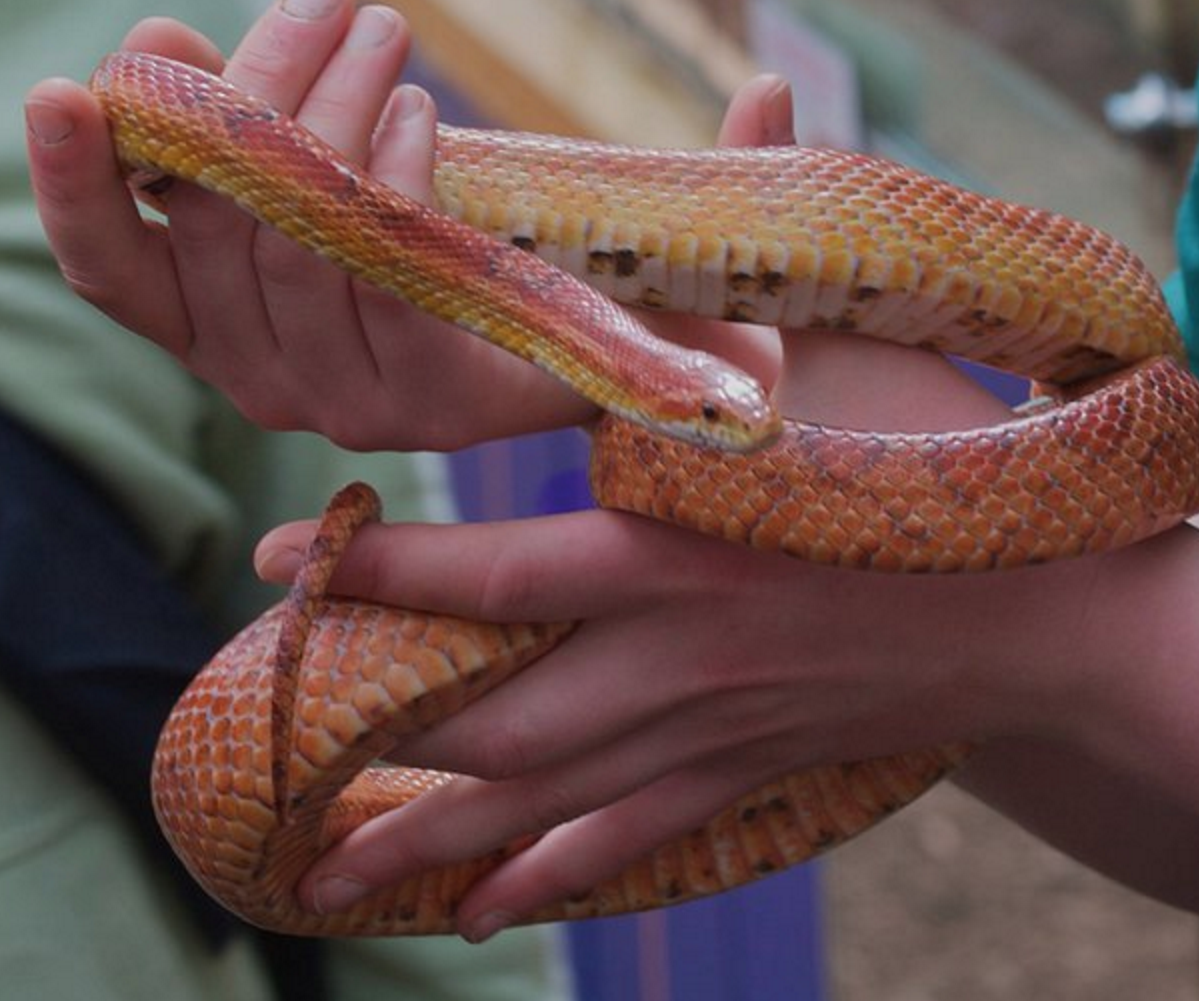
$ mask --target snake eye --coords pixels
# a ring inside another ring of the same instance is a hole
[[[709,423],[717,423],[721,418],[721,412],[718,406],[710,401],[704,400],[701,405],[701,414],[704,420]]]

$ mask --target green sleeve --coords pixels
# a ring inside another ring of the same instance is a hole
[[[46,243],[33,203],[24,154],[24,122],[19,96],[40,79],[57,74],[84,81],[96,63],[138,19],[151,14],[173,16],[201,30],[229,52],[261,4],[218,0],[107,0],[102,4],[66,0],[39,0],[34,4],[0,4],[0,92],[13,98],[0,104],[0,408],[21,421],[81,466],[137,524],[163,566],[231,626],[275,595],[258,587],[249,568],[249,548],[263,530],[285,519],[315,516],[329,495],[350,478],[368,479],[381,491],[388,517],[409,519],[444,515],[448,509],[443,468],[437,460],[392,456],[358,456],[339,451],[317,436],[262,433],[241,420],[219,394],[190,377],[169,355],[117,326],[66,290]]]
[[[203,435],[215,417],[214,396],[191,379],[168,356],[123,331],[66,291],[49,252],[33,205],[24,155],[24,125],[20,96],[37,80],[54,74],[84,80],[101,54],[117,46],[130,26],[147,13],[143,0],[107,0],[102,4],[83,4],[68,0],[40,0],[35,4],[0,4],[0,28],[5,58],[0,61],[0,92],[10,96],[0,108],[0,405],[82,466],[140,525],[165,567],[176,573],[207,572],[199,563],[217,565],[226,559],[235,514],[229,499],[202,469]],[[195,4],[162,0],[158,13],[203,20],[199,26],[224,42],[237,37],[245,23],[245,9],[234,3]]]

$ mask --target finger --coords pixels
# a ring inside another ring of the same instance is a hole
[[[764,559],[768,556],[635,516],[605,511],[588,511],[501,523],[450,525],[364,525],[336,569],[330,588],[336,592],[396,606],[430,610],[476,620],[499,622],[555,621],[612,612],[695,587],[705,559],[717,548],[725,560]],[[285,583],[295,574],[313,530],[311,523],[295,523],[272,531],[260,542],[255,555],[256,570],[264,579]]]
[[[298,109],[336,47],[345,35],[354,13],[352,0],[282,0],[266,10],[245,35],[230,58],[224,75],[232,82],[290,115]]]
[[[393,295],[361,282],[357,287],[357,300],[363,327],[380,381],[391,386],[379,394],[383,399],[405,401],[414,407],[414,416],[394,415],[389,423],[416,424],[421,418],[417,396],[411,383],[412,372],[422,372],[420,391],[444,410],[452,407],[455,390],[462,391],[482,366],[475,359],[487,358],[469,335],[413,311],[410,320],[401,324]],[[433,177],[438,109],[430,95],[417,85],[407,84],[394,88],[385,105],[372,140],[368,166],[371,174],[384,184],[422,204],[434,204]],[[435,386],[438,381],[446,383],[442,389]]]
[[[338,379],[358,387],[364,399],[376,397],[370,388],[379,378],[379,366],[362,332],[350,277],[273,230],[260,226],[255,233],[254,258],[265,307],[281,349],[289,354],[293,377],[310,396],[321,393],[328,380],[329,331],[338,331]],[[407,56],[410,37],[404,20],[389,7],[364,6],[356,14],[342,43],[335,49],[296,112],[296,120],[352,161],[361,163],[367,158],[377,123]]]
[[[121,45],[122,50],[153,53],[192,65],[213,73],[220,73],[224,65],[224,58],[217,46],[201,33],[178,21],[165,17],[151,17],[142,20],[129,31]]]
[[[385,107],[373,139],[369,164],[370,172],[383,183],[426,205],[433,203],[433,176],[437,114],[433,99],[421,88],[410,83],[397,88],[391,95]]]
[[[684,753],[654,732],[590,753],[560,766],[507,782],[488,782],[464,776],[421,796],[401,808],[373,818],[329,850],[305,876],[299,890],[308,907],[322,914],[347,908],[372,890],[399,882],[418,873],[491,854],[527,836],[551,832],[586,815],[635,795],[642,788],[677,770]]]
[[[128,190],[113,151],[103,111],[87,89],[68,80],[54,79],[37,84],[26,97],[28,152],[34,193],[42,223],[65,280],[76,293],[129,328],[151,336],[169,350],[177,351],[190,340],[188,318],[182,306],[168,243],[161,229],[145,224]]]
[[[796,569],[794,561],[703,538],[634,518],[601,511],[506,526],[461,526],[416,532],[384,530],[361,538],[368,559],[395,542],[394,555],[364,571],[351,567],[370,600],[443,611],[489,621],[584,621],[568,640],[481,700],[423,735],[405,741],[395,755],[405,763],[502,780],[551,766],[644,729],[668,735],[668,748],[645,751],[644,762],[670,760],[670,747],[692,754],[706,750],[710,739],[727,731],[703,700],[706,686],[744,656],[736,629],[709,630],[693,642],[695,620],[727,607],[724,582],[756,580],[754,586],[782,593]],[[386,582],[395,562],[403,566],[397,587]],[[700,705],[674,714],[664,727],[662,718],[693,699]],[[295,526],[296,543],[309,536],[308,529]],[[498,592],[497,598],[479,597],[489,589]],[[738,693],[743,708],[752,694]],[[768,718],[753,705],[754,719]],[[660,665],[672,663],[679,668],[665,672]],[[710,593],[691,597],[703,585]],[[737,585],[744,598],[748,583]]]
[[[581,423],[594,417],[594,408],[553,377],[472,336],[426,316],[412,313],[405,319],[398,318],[394,298],[373,288],[358,286],[358,306],[384,390],[379,396],[396,402],[397,412],[379,426],[401,427],[423,425],[437,430],[422,442],[423,447],[454,448],[479,437],[478,428],[486,428],[488,437]],[[369,171],[382,182],[423,204],[434,205],[433,178],[436,141],[437,108],[430,96],[417,86],[405,85],[395,89],[381,117],[373,142]],[[512,398],[524,401],[520,409],[510,406]],[[507,387],[503,395],[492,391],[497,384]],[[419,381],[413,385],[413,373],[420,372]],[[432,413],[440,414],[435,422],[429,421]]]
[[[190,186],[170,193],[170,231],[186,305],[196,335],[184,358],[198,376],[221,386],[243,413],[259,424],[273,428],[290,428],[290,415],[302,411],[306,388],[283,361],[272,319],[263,298],[255,263],[256,222],[223,197]],[[223,75],[238,87],[263,99],[285,113],[295,113],[345,33],[353,13],[351,0],[333,0],[325,3],[285,0],[270,7],[253,25],[228,61]]]
[[[61,79],[38,84],[27,96],[27,112],[30,166],[35,195],[45,231],[66,280],[75,292],[130,329],[152,339],[178,356],[191,341],[191,327],[176,277],[169,242],[160,227],[146,224],[129,194],[113,151],[101,108],[86,89]],[[150,51],[215,71],[223,64],[219,51],[201,34],[169,18],[149,18],[134,27],[123,42],[124,48]]]
[[[554,829],[525,851],[520,852],[478,882],[460,904],[457,921],[460,934],[471,942],[481,942],[509,926],[531,918],[542,908],[579,897],[605,881],[614,878],[658,848],[687,836],[748,790],[743,776],[714,762],[675,773],[606,808]]]
[[[352,161],[362,163],[367,160],[378,120],[408,55],[411,39],[406,23],[398,12],[387,6],[367,5],[357,11],[342,42],[330,56],[320,74],[304,96],[296,116],[302,123]]]
[[[726,112],[718,137],[718,146],[747,147],[783,145],[793,145],[795,141],[792,89],[785,79],[773,74],[762,74],[750,80],[736,92]]]

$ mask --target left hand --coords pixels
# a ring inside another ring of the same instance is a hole
[[[167,350],[195,375],[222,390],[247,417],[264,428],[313,430],[346,447],[358,449],[453,449],[478,441],[583,422],[595,416],[594,407],[542,371],[348,275],[254,220],[223,198],[182,183],[169,189],[167,227],[143,219],[114,159],[103,113],[87,88],[63,79],[36,84],[28,96],[30,170],[43,226],[70,288],[123,325]],[[166,55],[218,73],[293,117],[381,181],[419,201],[432,203],[436,110],[430,96],[412,85],[396,86],[411,44],[408,26],[392,8],[343,0],[319,17],[293,15],[283,0],[267,9],[226,63],[206,39],[178,23],[152,18],[133,29],[123,47]],[[777,375],[777,333],[703,321],[685,317],[654,323],[660,335],[723,354],[769,385]],[[749,85],[730,110],[723,134],[728,143],[789,125],[789,95],[781,81],[763,77]],[[766,121],[761,116],[770,103],[780,106]],[[38,121],[55,123],[39,132]]]
[[[478,940],[544,905],[590,888],[649,851],[689,831],[740,795],[791,771],[809,766],[1012,732],[1055,735],[1074,719],[1074,694],[1102,681],[1106,662],[1075,657],[1094,637],[1068,629],[1103,562],[1092,560],[1001,574],[948,578],[897,576],[830,569],[706,538],[633,516],[594,511],[506,524],[450,526],[367,526],[355,540],[331,586],[339,593],[487,621],[580,621],[577,631],[550,653],[462,712],[395,749],[398,762],[460,773],[464,777],[356,830],[322,859],[300,887],[307,906],[334,911],[367,890],[434,866],[480,856],[532,832],[545,836],[476,885],[458,913],[463,935]],[[289,578],[310,528],[292,524],[268,536],[259,549],[259,570],[274,580]]]

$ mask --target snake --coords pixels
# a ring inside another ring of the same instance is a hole
[[[380,184],[281,112],[208,73],[149,54],[121,52],[104,58],[90,81],[130,180],[169,175],[221,192],[259,219],[352,273],[551,372],[605,412],[592,434],[591,482],[597,504],[833,567],[903,574],[996,571],[1113,550],[1166,530],[1199,509],[1199,392],[1159,286],[1136,256],[1113,237],[1049,211],[1009,204],[866,154],[807,148],[651,150],[554,137],[438,127],[433,207]],[[434,869],[383,889],[343,913],[315,914],[300,906],[295,887],[319,855],[366,821],[455,780],[450,774],[380,763],[397,741],[457,712],[569,638],[576,623],[483,623],[342,597],[327,587],[339,557],[360,525],[380,516],[377,494],[353,483],[331,500],[288,596],[243,629],[197,675],[164,724],[152,766],[152,803],[165,836],[191,874],[215,899],[248,922],[288,934],[326,936],[451,933],[458,904],[480,878],[537,841],[537,832],[485,857]],[[758,383],[719,358],[657,340],[629,306],[870,336],[1018,372],[1046,387],[1050,401],[994,426],[933,433],[870,432],[781,418]],[[965,741],[862,760],[818,763],[771,781],[589,891],[529,915],[529,922],[587,918],[661,907],[733,888],[812,858],[888,817],[964,762],[974,745]]]

